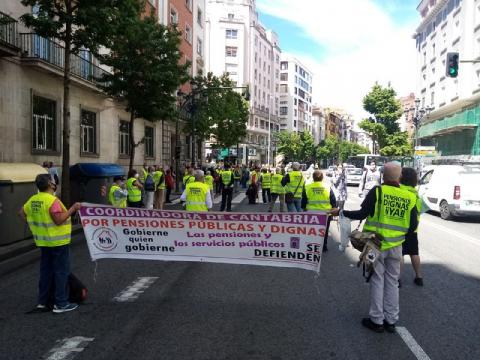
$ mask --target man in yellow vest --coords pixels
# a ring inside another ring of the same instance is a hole
[[[196,170],[194,174],[194,182],[189,182],[186,187],[180,198],[181,202],[185,203],[187,211],[198,212],[205,212],[212,208],[213,204],[210,192],[210,189],[208,185],[204,183],[204,172],[201,170]]]
[[[207,171],[207,175],[205,177],[205,183],[209,186],[211,195],[213,199],[214,180],[213,176],[212,175],[212,170],[208,170],[210,171]]]
[[[375,332],[395,332],[395,325],[399,317],[399,297],[398,280],[400,272],[400,264],[402,256],[402,244],[407,234],[411,234],[416,230],[418,223],[415,195],[406,190],[401,189],[399,185],[401,173],[401,166],[397,163],[391,162],[384,165],[383,184],[370,190],[358,211],[332,210],[331,215],[336,216],[343,212],[343,216],[356,220],[367,219],[362,231],[378,233],[382,238],[380,255],[373,265],[373,273],[370,280],[370,306],[369,317],[362,319],[362,325]]]
[[[222,190],[222,199],[221,204],[220,211],[224,211],[231,212],[231,205],[233,193],[234,179],[234,173],[230,169],[230,165],[225,163],[224,168],[221,174]]]
[[[194,172],[194,168],[192,167],[187,167],[184,174],[182,182],[185,190],[187,184],[195,181]]]
[[[128,176],[127,185],[126,185],[128,193],[128,206],[131,207],[139,208],[143,207],[142,198],[142,193],[143,185],[139,180],[139,176],[138,172],[134,169],[129,171]]]
[[[40,275],[38,301],[35,311],[48,311],[47,306],[52,281],[55,288],[53,313],[62,313],[75,310],[79,305],[74,303],[69,303],[68,299],[69,295],[67,282],[70,271],[70,264],[69,245],[71,241],[71,216],[82,207],[79,203],[75,203],[68,211],[63,204],[54,194],[56,190],[56,185],[52,180],[49,174],[41,174],[36,177],[35,182],[39,192],[31,197],[24,205],[19,214],[28,224],[33,236],[36,246],[40,247],[41,251]]]
[[[270,172],[265,168],[263,168],[260,175],[260,181],[262,189],[262,199],[264,204],[269,203],[270,203],[272,199],[271,194],[271,188],[272,176]]]
[[[148,169],[148,165],[145,163],[144,163],[139,176],[139,180],[143,183],[144,183],[149,172]]]
[[[305,186],[302,192],[302,209],[312,212],[327,212],[336,207],[336,199],[333,190],[323,182],[323,173],[319,170],[315,170],[312,175],[313,179],[313,182]],[[331,217],[329,216],[327,220],[323,245],[323,252],[329,251],[327,245]]]
[[[297,161],[292,164],[292,171],[286,174],[282,180],[282,184],[286,189],[286,200],[288,212],[302,212],[301,203],[302,193],[303,187],[305,183],[302,172],[300,170],[300,165]],[[288,197],[292,197],[292,201],[288,201]]]
[[[282,185],[282,181],[283,177],[282,170],[281,168],[276,168],[276,171],[274,175],[272,175],[271,192],[271,201],[269,207],[268,212],[273,212],[274,205],[278,197],[280,204],[280,212],[284,212],[285,202],[285,189]]]
[[[125,176],[114,176],[114,182],[111,187],[109,191],[109,201],[112,206],[119,208],[126,208],[127,206],[128,192],[125,187],[126,187],[125,182]]]
[[[165,180],[165,175],[162,168],[160,166],[156,166],[155,170],[153,174],[153,178],[156,186],[156,188],[154,200],[154,208],[156,209],[163,210],[164,199],[164,195],[166,187]]]

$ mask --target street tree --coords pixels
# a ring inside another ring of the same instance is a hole
[[[307,132],[301,132],[300,135],[300,145],[298,155],[298,160],[310,164],[316,162],[317,149],[314,138],[311,133]]]
[[[153,15],[141,17],[142,7],[136,7],[137,0],[122,0],[138,12],[135,16],[119,20],[115,31],[111,37],[108,45],[110,52],[100,56],[101,62],[113,68],[114,72],[106,74],[102,77],[103,87],[108,94],[124,103],[126,111],[130,113],[129,129],[130,147],[130,157],[129,168],[132,169],[136,149],[145,139],[143,138],[135,142],[134,133],[135,120],[139,118],[154,122],[161,120],[173,120],[176,114],[176,101],[175,90],[189,79],[188,74],[189,63],[181,65],[180,62],[182,55],[179,49],[182,34],[174,27],[168,27],[158,23],[157,19]]]
[[[277,152],[283,155],[286,162],[295,161],[299,160],[299,156],[301,147],[301,139],[299,133],[284,131],[277,133]]]
[[[403,114],[400,102],[396,98],[396,93],[394,89],[389,86],[387,87],[383,87],[376,83],[368,94],[363,98],[363,108],[368,112],[373,115],[377,123],[384,125],[387,134],[392,134],[400,130],[397,121]]]
[[[70,101],[71,63],[72,55],[78,54],[80,50],[88,49],[95,54],[101,46],[105,44],[107,37],[117,20],[129,15],[119,10],[123,0],[21,0],[22,5],[37,9],[35,13],[29,12],[23,15],[21,19],[27,27],[32,28],[40,37],[51,38],[65,47],[62,55],[63,71],[63,101],[62,118],[63,122],[62,137],[62,175],[61,198],[66,205],[70,205]]]
[[[369,135],[372,140],[374,147],[373,151],[376,153],[376,149],[380,150],[382,148],[386,145],[387,131],[385,125],[372,121],[369,119],[364,119],[359,123],[359,127],[363,130]]]
[[[388,156],[411,156],[413,153],[413,148],[407,132],[398,132],[391,135],[387,135],[386,144],[380,151],[381,155]]]

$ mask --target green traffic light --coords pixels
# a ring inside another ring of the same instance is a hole
[[[457,69],[453,68],[450,68],[449,71],[451,77],[456,77],[458,73]]]

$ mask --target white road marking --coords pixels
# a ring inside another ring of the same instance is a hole
[[[397,332],[405,343],[409,348],[418,360],[431,360],[430,358],[420,346],[413,337],[408,330],[404,327],[397,327],[396,330]]]
[[[475,245],[480,246],[480,238],[476,238],[451,229],[445,226],[436,223],[431,221],[424,218],[423,217],[420,221],[420,226],[421,228],[422,224],[426,224],[437,229],[442,231],[443,232],[450,234],[458,238],[462,239]]]
[[[94,338],[89,338],[78,336],[70,338],[67,338],[57,341],[57,345],[46,354],[43,358],[45,360],[70,360],[74,358],[77,354],[83,351]]]
[[[133,283],[113,298],[114,301],[121,302],[128,302],[136,300],[140,295],[142,293],[152,285],[159,277],[138,277]]]

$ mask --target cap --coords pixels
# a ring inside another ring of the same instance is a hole
[[[123,176],[115,176],[113,179],[114,181],[125,180],[125,176],[121,175]]]

